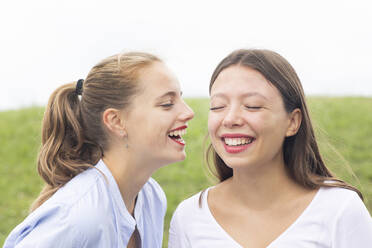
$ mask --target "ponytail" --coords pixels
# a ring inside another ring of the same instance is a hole
[[[79,98],[75,90],[77,84],[72,83],[61,86],[53,92],[50,98],[44,115],[42,127],[42,145],[37,159],[38,173],[46,183],[39,196],[31,206],[31,211],[35,210],[39,206],[76,175],[92,166],[92,164],[96,164],[103,154],[102,150],[100,146],[90,141],[84,136],[81,115],[81,106]]]

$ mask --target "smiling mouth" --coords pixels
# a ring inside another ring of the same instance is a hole
[[[248,136],[244,134],[223,134],[221,137],[221,141],[222,141],[226,152],[233,154],[241,153],[242,152],[249,148],[251,145],[255,140],[255,138],[251,136]]]
[[[242,137],[232,138],[222,137],[222,141],[228,146],[245,146],[243,145],[251,144],[254,140],[254,138]]]
[[[183,146],[185,145],[185,141],[183,140],[182,136],[186,134],[186,127],[182,127],[168,133],[168,137],[175,142]]]

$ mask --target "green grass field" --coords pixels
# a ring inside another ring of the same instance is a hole
[[[313,97],[308,99],[313,122],[322,152],[328,165],[336,175],[358,187],[364,193],[366,207],[372,212],[372,98],[337,98]],[[0,234],[0,244],[2,244],[10,231],[25,218],[31,203],[38,194],[42,186],[42,182],[39,178],[36,171],[36,157],[40,142],[40,131],[41,121],[44,109],[39,107],[34,107],[20,110],[0,112]],[[213,183],[211,176],[207,172],[203,157],[203,142],[207,131],[208,99],[186,99],[195,112],[195,117],[189,124],[188,133],[185,139],[187,143],[187,157],[185,161],[167,166],[157,171],[154,177],[161,185],[166,193],[168,201],[168,208],[165,223],[163,248],[167,246],[169,222],[172,214],[179,202]]]

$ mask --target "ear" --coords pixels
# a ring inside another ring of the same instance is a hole
[[[297,134],[298,130],[300,127],[302,119],[302,113],[300,109],[298,108],[297,108],[291,112],[289,118],[289,125],[286,133],[286,137],[289,137],[294,135]]]
[[[118,136],[123,137],[127,135],[127,134],[124,123],[122,111],[112,108],[108,108],[103,112],[103,116],[102,116],[105,127],[112,133]]]

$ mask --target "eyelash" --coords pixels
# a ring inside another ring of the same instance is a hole
[[[173,106],[175,104],[171,103],[169,103],[165,104],[159,105],[165,108],[169,108]]]
[[[263,107],[255,106],[244,106],[248,109],[253,109],[257,110],[262,108]],[[211,111],[221,109],[224,107],[211,107],[210,109]]]
[[[210,109],[211,111],[221,109],[224,107],[211,107]]]
[[[253,109],[257,110],[262,108],[263,107],[255,106],[244,106],[248,109]]]

